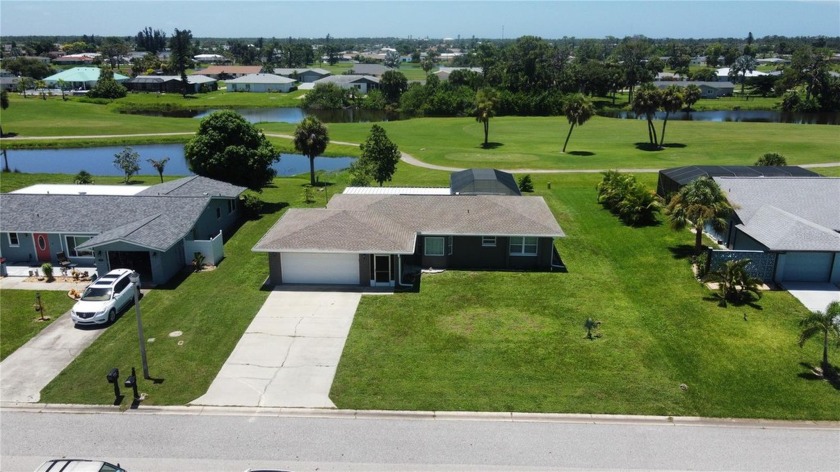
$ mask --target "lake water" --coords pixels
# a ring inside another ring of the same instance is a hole
[[[9,167],[27,173],[62,173],[74,175],[83,169],[94,175],[124,175],[113,163],[115,154],[123,150],[123,145],[102,147],[60,149],[8,150]],[[182,144],[167,144],[163,145],[138,145],[131,148],[140,154],[140,175],[158,175],[147,159],[159,160],[165,157],[170,157],[170,161],[166,164],[164,175],[193,175],[188,169]],[[281,160],[272,166],[280,176],[298,175],[309,172],[309,160],[305,155],[281,154]],[[355,158],[349,157],[315,157],[315,170],[334,171],[348,168]]]
[[[784,123],[807,124],[819,124],[840,125],[840,113],[809,113],[787,112],[768,110],[730,110],[728,111],[707,111],[679,112],[670,114],[669,120],[690,121],[739,122]],[[598,115],[612,118],[629,119],[638,119],[634,112],[627,111],[619,111],[615,112],[603,112]],[[660,120],[664,119],[665,112],[658,112],[655,117]]]

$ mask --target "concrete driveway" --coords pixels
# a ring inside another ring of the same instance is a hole
[[[331,291],[311,291],[279,288],[272,291],[205,394],[190,403],[194,405],[237,406],[335,408],[328,394],[362,293]]]
[[[782,287],[796,298],[811,311],[818,311],[825,312],[827,305],[833,301],[840,301],[840,288],[830,283],[802,282],[785,282]]]
[[[106,329],[107,325],[85,328],[76,328],[68,311],[14,352],[0,363],[0,402],[40,402],[40,391],[64,369]],[[106,372],[103,372],[103,383]]]

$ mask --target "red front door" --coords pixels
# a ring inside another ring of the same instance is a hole
[[[52,259],[50,249],[49,242],[49,238],[48,234],[42,233],[33,233],[34,242],[38,261],[41,262],[51,262]]]

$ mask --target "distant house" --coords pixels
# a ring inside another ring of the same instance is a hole
[[[350,73],[354,75],[364,75],[371,76],[380,77],[386,72],[392,69],[380,64],[355,64],[350,68]]]
[[[93,63],[95,59],[101,57],[101,54],[97,53],[81,53],[79,54],[66,55],[52,59],[52,63],[56,65],[89,65]]]
[[[214,65],[202,70],[196,71],[195,74],[200,75],[205,75],[220,80],[242,77],[251,74],[257,74],[261,72],[263,66],[245,66],[223,65]]]
[[[192,176],[149,187],[129,188],[140,192],[126,194],[127,186],[45,185],[0,195],[0,252],[9,265],[26,265],[38,267],[45,261],[57,265],[57,253],[62,252],[74,264],[94,266],[100,275],[116,268],[128,268],[139,272],[143,281],[155,285],[164,283],[190,263],[196,252],[203,252],[208,263],[216,264],[224,256],[223,233],[234,227],[242,214],[238,200],[244,188],[198,176]],[[107,187],[117,187],[110,193]]]
[[[731,68],[727,67],[723,67],[716,70],[717,80],[720,82],[731,81],[732,79],[729,75]],[[767,73],[755,70],[747,73],[745,77],[748,79],[768,75]],[[740,73],[738,79],[740,82]]]
[[[138,92],[175,93],[182,93],[183,88],[182,81],[180,76],[173,76],[139,75],[122,83],[128,90]],[[210,91],[218,90],[218,81],[210,77],[202,75],[187,75],[188,93],[196,93]]]
[[[359,90],[363,93],[366,93],[371,90],[379,88],[379,79],[373,76],[353,75],[337,75],[333,76],[329,76],[318,80],[314,82],[314,87],[320,84],[331,83],[335,84],[342,88],[347,89],[355,88]]]
[[[223,56],[218,54],[199,54],[193,57],[196,62],[203,63],[220,63],[229,62],[229,60]]]
[[[251,74],[226,81],[226,87],[228,92],[254,92],[258,93],[275,92],[281,92],[285,93],[291,91],[295,84],[295,80],[290,78],[272,74],[258,73],[260,74]]]
[[[75,89],[90,89],[96,85],[101,74],[101,69],[97,67],[76,67],[55,74],[44,79],[45,83],[50,87],[56,87],[59,80],[63,80],[68,87]],[[114,79],[118,82],[128,81],[129,77],[118,73],[114,73]]]
[[[441,66],[434,74],[442,81],[448,81],[451,74],[455,71],[459,70],[473,72],[481,75],[484,70],[480,67],[445,67]]]
[[[701,91],[701,98],[712,99],[732,95],[735,87],[733,83],[727,81],[723,82],[691,81],[656,81],[652,83],[658,88],[663,89],[669,86],[674,85],[681,87],[685,87],[689,85],[695,85],[699,87]]]
[[[318,68],[275,68],[273,72],[277,75],[290,78],[303,83],[311,83],[323,78],[331,75],[331,72],[327,70]]]
[[[10,91],[14,91],[17,89],[20,78],[16,77],[13,73],[3,70],[0,70],[0,90]]]

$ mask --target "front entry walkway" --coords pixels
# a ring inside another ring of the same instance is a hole
[[[285,290],[277,287],[270,295],[219,372],[205,395],[193,401],[192,405],[327,408],[336,408],[328,394],[362,293]]]

